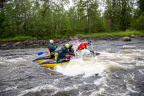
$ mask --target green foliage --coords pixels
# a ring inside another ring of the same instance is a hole
[[[124,31],[128,29],[130,25],[132,15],[131,15],[133,8],[133,1],[129,0],[105,0],[107,1],[106,4],[107,4],[105,14],[104,12],[104,17],[108,20],[104,23],[108,23],[105,25],[109,25],[107,26],[111,29],[110,30],[114,31],[118,31],[122,30]]]
[[[138,0],[137,4],[142,14],[144,11],[144,0]]]
[[[137,30],[144,30],[144,15],[140,15],[131,25],[132,25],[133,29],[135,28]]]
[[[105,32],[95,33],[91,33],[79,34],[75,35],[78,36],[83,37],[87,36],[94,37],[107,36],[121,36],[121,37],[135,35],[144,35],[144,32],[142,31],[119,31],[117,32]]]
[[[1,41],[5,41],[14,40],[24,40],[33,39],[37,39],[35,37],[27,36],[18,36],[9,38],[1,39]]]
[[[127,32],[123,33],[123,31],[128,30],[126,29],[139,30],[144,30],[144,23],[143,6],[143,0],[138,0],[138,7],[140,8],[134,9],[134,0],[103,0],[104,5],[106,10],[105,9],[104,14],[101,13],[99,9],[102,4],[103,3],[100,3],[96,0],[71,0],[75,3],[72,7],[67,10],[65,10],[64,6],[70,3],[69,0],[43,0],[40,2],[41,0],[4,0],[9,2],[6,5],[1,8],[4,8],[0,10],[0,38],[4,39],[5,38],[16,37],[23,36],[27,36],[39,38],[61,38],[65,37],[78,35],[83,36],[105,36],[118,35],[122,36],[131,34],[131,32]],[[137,33],[136,31],[132,34]],[[122,31],[122,32],[118,32],[118,31]],[[115,32],[110,32],[113,31]]]
[[[4,24],[5,20],[5,15],[3,9],[0,13],[0,29],[1,35],[0,33],[0,38],[3,38],[4,36],[4,26],[5,28]]]

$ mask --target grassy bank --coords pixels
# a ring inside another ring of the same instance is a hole
[[[9,41],[22,40],[35,39],[37,39],[35,37],[27,36],[17,36],[15,37],[8,38],[2,39],[0,39],[0,41]]]
[[[76,36],[83,37],[87,36],[90,37],[94,37],[107,36],[122,36],[120,37],[135,35],[144,35],[144,31],[121,31],[117,32],[105,32],[91,33],[77,34],[76,35]],[[0,40],[1,41],[9,41],[14,40],[12,41],[19,40],[23,40],[34,39],[38,39],[36,37],[26,36],[16,36],[16,37],[1,39]],[[55,38],[54,36],[53,38]]]
[[[118,32],[105,32],[93,33],[81,34],[77,34],[77,36],[84,37],[86,36],[93,37],[108,36],[121,36],[121,37],[135,35],[144,35],[144,30],[143,32],[141,31],[120,31]]]

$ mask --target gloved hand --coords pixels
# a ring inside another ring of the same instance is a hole
[[[58,47],[57,45],[56,48]]]
[[[92,41],[91,40],[87,43],[90,45],[91,45]]]
[[[93,53],[95,52],[93,51],[89,51]]]

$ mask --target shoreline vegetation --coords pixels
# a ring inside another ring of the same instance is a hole
[[[3,42],[17,42],[27,40],[51,39],[58,39],[72,37],[76,36],[81,38],[86,37],[98,38],[102,39],[106,36],[117,37],[115,36],[121,37],[135,35],[144,35],[144,10],[143,6],[144,4],[143,0],[102,0],[102,3],[97,0],[71,0],[74,5],[69,7],[67,10],[63,7],[70,4],[69,0],[61,0],[61,3],[56,0],[41,0],[44,1],[38,0],[2,0],[0,7],[0,41]],[[137,8],[135,7],[137,4]],[[111,2],[108,1],[113,1]],[[104,8],[105,10],[102,9]]]
[[[104,32],[92,33],[88,33],[78,34],[74,36],[83,37],[95,37],[110,36],[118,36],[122,37],[136,35],[144,35],[144,31],[121,31],[117,32]],[[14,37],[1,39],[0,37],[0,41],[17,41],[28,40],[43,39],[54,39],[52,38],[47,37],[43,38],[39,38],[28,36],[18,36]],[[56,38],[66,38],[70,36],[55,36],[57,37],[53,37]],[[72,35],[71,37],[73,37]]]
[[[64,43],[69,41],[69,36],[62,36],[51,38],[45,37],[47,38],[39,38],[28,36],[19,36],[11,38],[0,39],[0,47],[14,47],[23,46],[38,45],[44,45],[48,44],[50,39],[54,39],[55,43],[58,44]],[[78,37],[79,40],[121,40],[125,37],[129,37],[129,38],[125,38],[124,42],[125,41],[131,41],[130,38],[136,38],[144,37],[144,32],[142,31],[121,31],[119,32],[104,32],[94,33],[90,33],[78,34],[74,36],[70,36],[73,37]]]

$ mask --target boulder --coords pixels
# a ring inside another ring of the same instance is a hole
[[[131,35],[131,38],[134,38],[135,36],[136,35]]]
[[[2,44],[1,47],[6,47],[8,45],[6,44]]]
[[[124,40],[122,41],[131,41],[131,38],[126,36],[126,37],[121,38]]]
[[[13,44],[13,46],[17,46],[21,45],[21,42],[17,42]]]

